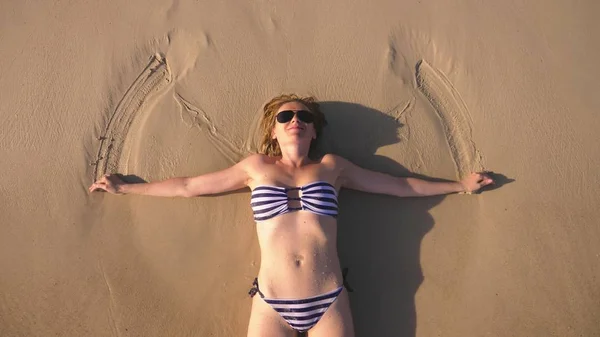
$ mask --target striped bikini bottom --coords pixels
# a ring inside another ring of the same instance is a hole
[[[257,278],[253,281],[253,286],[248,293],[252,297],[258,293],[264,301],[268,304],[295,330],[301,333],[305,332],[315,326],[330,306],[337,298],[345,286],[350,293],[352,290],[347,284],[345,280],[347,269],[344,269],[344,285],[332,291],[316,296],[300,299],[278,299],[266,298],[259,288]]]

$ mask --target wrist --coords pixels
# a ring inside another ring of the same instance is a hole
[[[130,184],[124,183],[125,184],[120,184],[115,186],[115,190],[116,194],[127,194],[129,189],[128,188]]]
[[[460,193],[468,193],[468,191],[466,187],[463,183],[462,181],[457,181],[455,185],[455,192]]]

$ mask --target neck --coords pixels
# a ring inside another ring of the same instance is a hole
[[[282,156],[280,162],[287,166],[296,167],[300,167],[311,163],[311,161],[308,157],[309,147],[297,146],[288,146],[281,148]]]

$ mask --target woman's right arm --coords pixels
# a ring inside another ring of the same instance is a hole
[[[240,189],[248,185],[250,178],[249,169],[253,161],[257,160],[256,155],[253,155],[226,169],[194,177],[183,177],[173,178],[157,182],[128,184],[124,182],[115,175],[106,175],[94,183],[89,188],[90,193],[97,190],[106,191],[113,194],[134,194],[169,197],[190,197],[204,195],[221,193]]]

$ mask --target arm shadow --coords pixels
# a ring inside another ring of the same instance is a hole
[[[148,182],[144,179],[136,175],[131,174],[127,175],[125,175],[117,173],[118,174],[114,174],[124,182],[130,184],[146,183]]]

